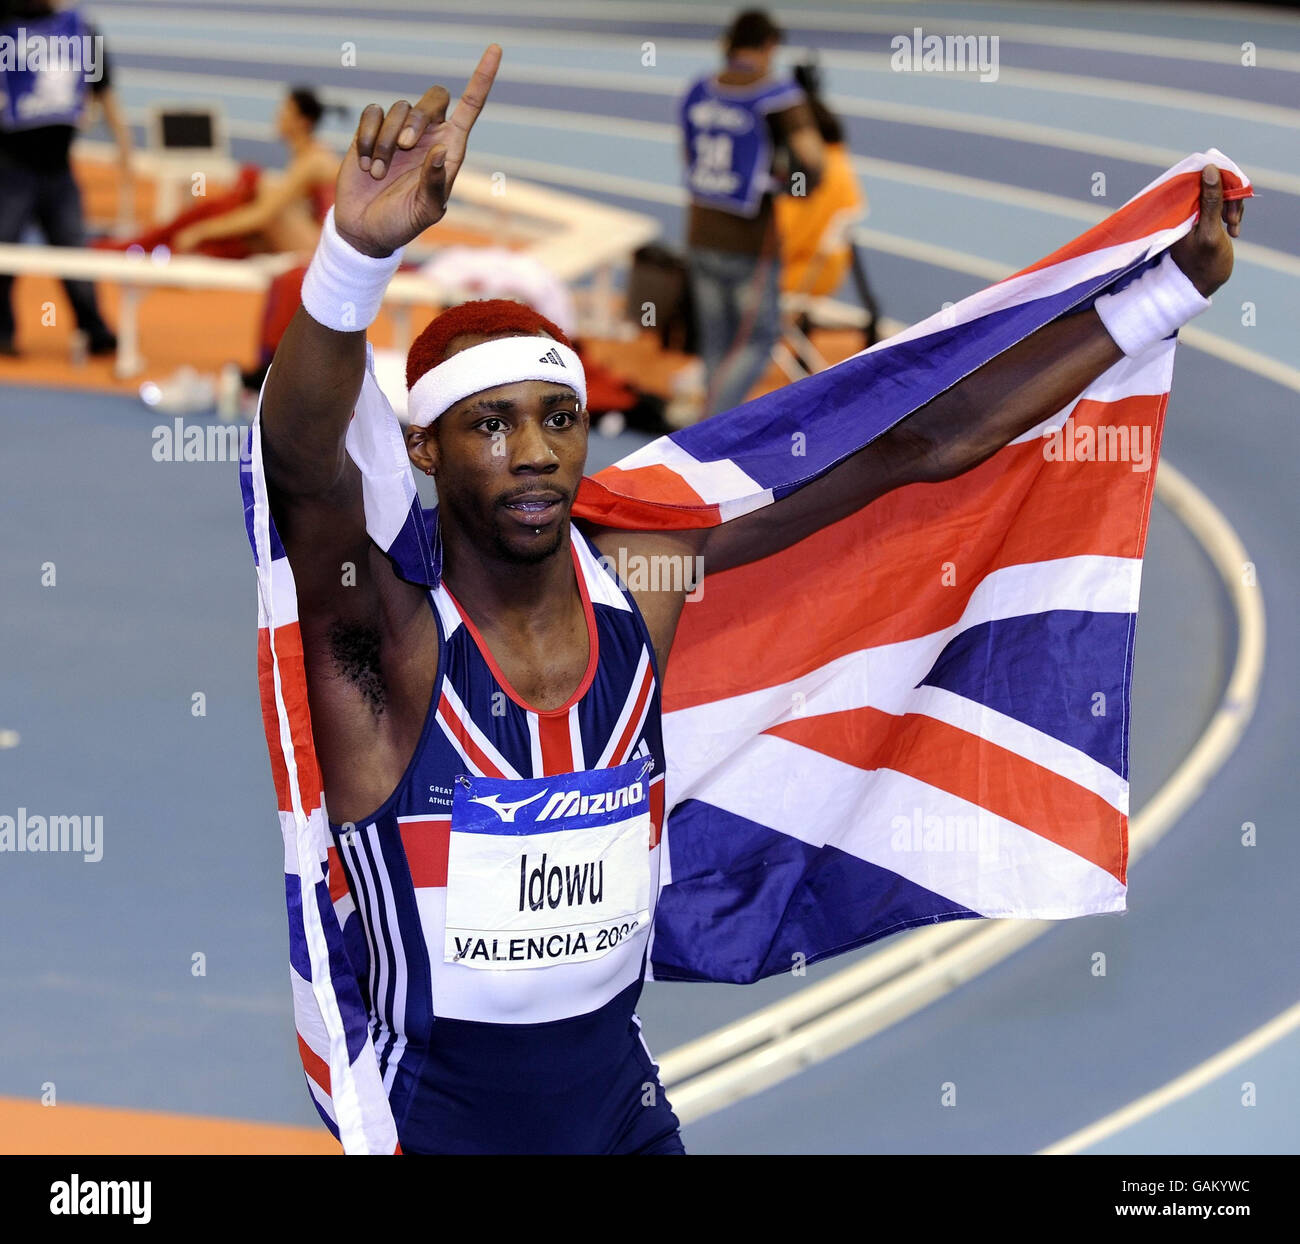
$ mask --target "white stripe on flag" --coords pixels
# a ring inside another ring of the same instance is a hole
[[[649,665],[649,652],[643,643],[641,654],[621,711],[597,763],[594,768],[606,768],[613,763],[615,749],[625,730],[640,693]],[[647,707],[652,697],[647,696]]]
[[[444,587],[440,584],[433,592],[433,598],[435,606],[442,624],[444,639],[448,641],[462,623],[461,616]]]
[[[332,1100],[308,1075],[306,1081],[312,1096],[330,1120],[337,1126],[337,1121]]]
[[[296,585],[288,558],[280,558],[272,561],[267,572],[276,627],[281,627],[299,620],[296,596]],[[266,628],[269,624],[264,604],[259,593],[258,610],[258,628]]]
[[[706,503],[719,505],[722,518],[726,520],[762,507],[772,500],[772,491],[763,488],[729,458],[705,462],[696,458],[668,437],[661,437],[620,460],[617,467],[628,470],[655,465],[663,465],[678,474]]]
[[[530,745],[530,757],[532,768],[531,777],[545,777],[545,768],[540,741],[539,719],[534,712],[526,712],[526,719]]]
[[[376,868],[390,941],[394,966],[394,998],[392,1012],[387,1018],[387,1027],[401,1035],[406,1026],[407,976],[407,959],[403,942],[399,917],[377,831],[370,835],[368,828],[369,839],[377,864]],[[383,1076],[385,1091],[390,1092],[397,1066],[406,1043],[404,1036],[398,1036]],[[384,992],[380,999],[380,1012],[385,1011]]]
[[[950,308],[937,312],[873,347],[874,352],[882,355],[898,344],[923,338],[935,333],[971,323],[997,311],[1053,296],[1112,271],[1123,269],[1147,256],[1171,234],[1180,236],[1190,228],[1191,217],[1172,230],[1162,230],[1137,240],[1086,253],[996,284],[975,293]]]
[[[1127,815],[1129,808],[1129,783],[1119,774],[1082,751],[1035,728],[941,687],[927,686],[918,689],[911,711],[920,713],[978,736],[997,746],[1014,753],[1095,793],[1118,811]]]
[[[936,703],[945,717],[953,712],[951,701],[921,695],[917,688],[947,644],[963,631],[990,621],[1059,609],[1125,613],[1136,612],[1141,563],[1133,559],[1082,556],[1004,568],[988,574],[972,595],[960,620],[951,627],[911,640],[859,650],[832,661],[797,679],[745,694],[664,714],[663,723],[668,782],[667,807],[697,795],[696,782],[766,728],[802,717],[869,707],[897,715]],[[1121,778],[1071,746],[992,712],[980,715],[981,729],[993,743],[1040,763],[1118,805]]]
[[[361,470],[366,531],[385,552],[390,548],[405,525],[418,495],[400,425],[372,371],[370,346],[367,342],[367,367],[346,436],[346,450]]]
[[[586,768],[581,732],[580,719],[580,703],[571,707],[568,713],[568,723],[573,771],[579,771]]]
[[[516,779],[521,776],[472,719],[466,708],[459,698],[449,679],[444,679],[441,684],[442,691],[457,721],[479,748],[507,778]],[[472,763],[457,739],[449,735],[468,765]],[[476,766],[472,771],[477,775],[479,771]]]
[[[570,525],[571,539],[578,554],[579,563],[585,575],[589,597],[593,604],[602,604],[630,613],[630,605],[614,578],[614,574],[600,561],[600,556],[583,536],[576,526]]]
[[[1232,161],[1216,148],[1212,147],[1203,153],[1195,153],[1191,155],[1164,171],[1128,200],[1123,206],[1136,201],[1155,188],[1185,173],[1193,171],[1199,172],[1206,164],[1213,163],[1221,170],[1227,170],[1239,177],[1244,185],[1250,186],[1249,178]]]
[[[1042,438],[1049,431],[1061,428],[1080,402],[1084,400],[1101,403],[1111,403],[1134,397],[1167,394],[1172,384],[1173,364],[1176,342],[1170,339],[1161,350],[1153,349],[1133,358],[1125,357],[1105,372],[1077,398],[1058,412],[1008,443],[1017,444]],[[1098,422],[1105,423],[1104,417]]]
[[[775,736],[761,736],[746,751],[743,762],[721,766],[695,793],[695,797],[818,848],[828,844],[888,870],[984,916],[1053,919],[1124,909],[1125,887],[1107,871],[1032,830],[996,816],[963,799],[893,770],[865,771]],[[941,818],[937,841],[927,849],[915,830],[919,812],[923,831],[927,815]]]

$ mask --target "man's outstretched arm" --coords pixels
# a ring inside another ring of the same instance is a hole
[[[465,153],[468,136],[490,90],[500,58],[500,48],[493,44],[483,55],[451,117],[445,118],[449,95],[440,85],[428,89],[414,107],[400,100],[386,112],[375,103],[363,110],[354,139],[340,167],[330,222],[338,238],[354,251],[347,264],[372,270],[383,286],[392,255],[441,218]],[[282,500],[323,496],[346,484],[345,435],[364,377],[366,313],[347,284],[350,273],[335,272],[333,282],[312,271],[304,288],[304,300],[279,345],[267,379],[262,412],[263,439],[269,483]],[[312,266],[329,255],[325,238]],[[360,505],[360,480],[354,480],[355,500]],[[307,312],[310,303],[320,319]]]
[[[1060,409],[1124,356],[1096,309],[1055,320],[986,364],[816,481],[780,501],[700,534],[705,572],[725,569],[771,554],[852,513],[887,492],[906,484],[946,480],[968,471]],[[1239,235],[1242,202],[1224,204],[1218,169],[1208,165],[1202,178],[1200,219],[1192,231],[1171,248],[1173,260],[1202,296],[1207,296],[1229,279],[1233,260],[1231,238]]]

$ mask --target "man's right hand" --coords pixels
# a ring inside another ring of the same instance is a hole
[[[406,100],[398,101],[385,113],[379,104],[369,104],[363,112],[352,143],[343,160],[336,183],[334,225],[341,237],[361,253],[380,258],[409,243],[443,217],[454,181],[464,159],[468,137],[490,91],[503,52],[493,43],[483,54],[450,118],[445,117],[450,95],[442,86],[429,87],[413,109]]]

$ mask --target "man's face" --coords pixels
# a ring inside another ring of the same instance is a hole
[[[589,419],[571,388],[546,381],[522,381],[499,386],[470,396],[440,415],[421,445],[435,472],[441,519],[469,537],[473,544],[503,559],[526,564],[538,562],[558,551],[585,465]],[[466,336],[455,340],[452,345],[462,349],[488,338]],[[422,464],[413,445],[411,453],[418,467]]]

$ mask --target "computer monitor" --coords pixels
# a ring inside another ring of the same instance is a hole
[[[153,105],[150,110],[149,141],[151,151],[173,155],[200,153],[224,157],[230,153],[223,112],[218,107],[204,104]]]

